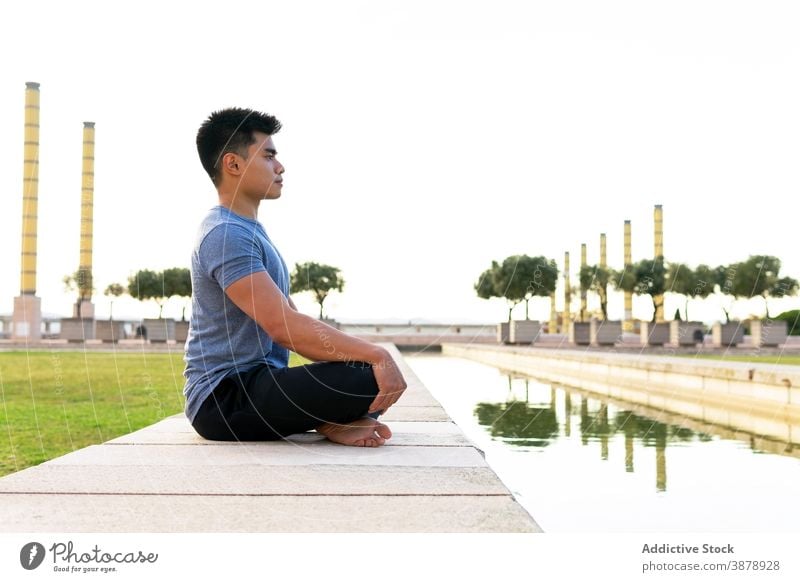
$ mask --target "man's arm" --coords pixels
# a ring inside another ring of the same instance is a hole
[[[287,296],[287,301],[290,307],[295,311],[299,311],[290,296]],[[320,360],[313,359],[307,356],[302,356],[309,360],[313,362],[320,361]]]
[[[309,359],[328,361],[363,361],[372,364],[380,392],[370,408],[370,412],[387,408],[395,402],[406,388],[406,384],[390,353],[386,349],[342,332],[330,326],[296,311],[266,272],[262,271],[241,278],[228,286],[225,292],[232,302],[250,317],[279,344]]]

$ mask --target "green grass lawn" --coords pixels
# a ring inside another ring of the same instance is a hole
[[[35,352],[0,352],[0,476],[14,472],[89,445],[103,442],[154,423],[166,417],[183,411],[183,354],[143,353],[107,353],[91,352],[39,351]],[[298,365],[308,362],[295,354],[291,354],[290,366]]]
[[[734,356],[712,355],[681,355],[687,357],[708,359],[743,362],[774,364],[796,365],[800,365],[800,355],[738,355]]]

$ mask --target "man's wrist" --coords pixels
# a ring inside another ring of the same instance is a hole
[[[373,365],[379,365],[383,364],[386,360],[391,358],[390,352],[384,348],[380,346],[373,346],[374,349],[372,350],[367,359],[367,362]]]

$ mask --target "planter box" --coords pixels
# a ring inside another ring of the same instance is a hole
[[[181,343],[185,343],[188,337],[189,321],[175,321],[175,338],[176,342]]]
[[[744,326],[739,322],[734,322],[723,324],[718,322],[712,325],[712,345],[715,347],[725,347],[734,346],[743,342],[744,338]]]
[[[143,325],[146,331],[146,339],[152,342],[165,342],[175,340],[175,320],[171,318],[164,318],[160,319],[143,319]]]
[[[788,330],[787,322],[778,320],[769,319],[769,320],[752,320],[750,329],[751,341],[753,346],[777,346],[786,343],[788,336],[787,330]]]
[[[570,343],[577,345],[589,345],[591,342],[591,326],[590,322],[569,322],[569,333],[568,338]]]
[[[590,339],[592,345],[613,345],[622,338],[622,322],[618,321],[601,320],[593,319],[590,322]]]
[[[509,342],[509,335],[510,331],[509,330],[510,326],[508,322],[502,323],[497,324],[497,339],[498,343],[502,343],[504,344]]]
[[[642,320],[640,330],[640,341],[641,345],[663,345],[670,342],[670,322],[663,322],[655,323],[643,321]]]
[[[509,342],[513,344],[529,344],[533,343],[541,332],[541,322],[532,320],[518,320],[510,322],[509,333]]]
[[[702,322],[685,322],[676,320],[670,322],[670,344],[677,346],[692,346],[704,343],[705,327]]]
[[[73,318],[62,318],[60,322],[61,326],[61,330],[59,336],[60,339],[65,339],[71,342],[82,342],[86,340],[91,340],[95,339],[95,319]]]
[[[578,345],[613,345],[622,337],[622,323],[619,321],[606,321],[593,319],[588,322],[570,322],[569,342]]]
[[[124,327],[124,323],[122,322],[107,320],[98,320],[96,323],[95,338],[107,342],[116,342],[127,337]]]

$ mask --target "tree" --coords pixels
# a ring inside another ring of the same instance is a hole
[[[685,300],[685,309],[684,316],[686,321],[689,321],[688,316],[688,304],[691,292],[694,287],[693,272],[689,266],[683,263],[676,262],[672,262],[667,265],[666,280],[666,291],[678,295],[684,296]],[[681,320],[679,311],[676,311],[675,320]]]
[[[628,265],[619,270],[610,269],[610,281],[613,287],[617,290],[630,293],[635,293],[636,285],[635,265]]]
[[[68,293],[77,291],[78,295],[76,303],[76,314],[79,319],[81,316],[81,307],[82,301],[90,301],[94,290],[93,283],[93,278],[91,269],[81,267],[72,274],[64,276],[62,280]]]
[[[773,286],[768,291],[769,297],[778,298],[786,296],[795,296],[800,288],[800,284],[797,280],[790,277],[783,277],[776,280]]]
[[[530,257],[526,255],[516,256],[516,267],[515,276],[525,283],[525,292],[523,298],[525,302],[525,319],[529,320],[529,301],[536,297],[548,297],[555,292],[558,279],[558,270],[555,261],[542,256]]]
[[[503,297],[499,282],[499,277],[501,269],[501,265],[493,260],[491,267],[483,272],[474,286],[477,296],[483,299],[490,299],[496,297]],[[511,312],[509,309],[508,319],[511,320]]]
[[[607,307],[608,301],[608,284],[614,280],[614,273],[611,269],[597,265],[586,265],[580,269],[579,276],[581,289],[594,292],[600,297],[601,309],[604,321],[608,319]]]
[[[634,273],[636,280],[634,292],[641,295],[650,295],[654,309],[652,322],[656,322],[656,314],[659,307],[663,306],[663,299],[659,304],[656,300],[657,297],[662,297],[665,292],[666,282],[666,269],[664,264],[663,257],[660,256],[655,259],[644,259],[635,265]]]
[[[523,300],[526,304],[526,321],[529,317],[528,302],[535,297],[548,297],[555,292],[558,276],[558,270],[555,262],[542,256],[532,257],[525,255],[514,255],[507,257],[501,265],[496,261],[492,261],[491,267],[482,273],[474,288],[480,298],[489,299],[495,297],[504,298],[509,302],[508,319],[510,323],[512,310]]]
[[[735,274],[739,267],[739,263],[734,263],[730,265],[720,265],[712,270],[712,280],[715,287],[715,292],[719,293],[722,297],[733,297],[733,284]],[[724,305],[722,308],[726,319],[726,323],[730,323],[730,311],[731,305],[729,304],[727,310]]]
[[[191,274],[189,268],[170,268],[163,271],[162,275],[164,284],[164,295],[166,299],[175,296],[185,298],[190,298],[192,293]],[[185,316],[186,304],[184,303],[182,310],[182,321],[185,321]]]
[[[800,309],[793,310],[787,311],[776,316],[774,319],[780,321],[785,321],[787,324],[787,333],[790,335],[796,335],[800,336]]]
[[[497,289],[496,275],[500,268],[500,266],[496,261],[492,261],[492,266],[481,274],[478,281],[474,286],[474,288],[478,296],[483,299],[490,299],[499,296]]]
[[[705,299],[715,292],[714,275],[714,270],[705,264],[699,264],[694,270],[693,275],[694,286],[691,290],[691,297],[701,299]],[[687,322],[688,320],[688,311],[687,312]]]
[[[111,283],[105,288],[104,295],[112,297],[118,297],[126,293],[127,289],[122,285],[118,283]],[[113,320],[113,298],[110,302],[110,308],[109,321]]]
[[[143,301],[150,299],[154,299],[159,306],[159,319],[162,318],[163,304],[165,297],[163,274],[147,269],[143,269],[130,276],[128,282],[128,291],[131,297]]]
[[[510,303],[509,314],[509,321],[511,321],[511,312],[518,303],[525,301],[525,320],[529,319],[529,301],[535,297],[549,297],[555,290],[558,277],[558,271],[555,262],[542,256],[532,257],[525,255],[514,255],[506,258],[495,272],[495,279],[497,296],[503,297]]]
[[[291,288],[293,292],[311,291],[320,307],[319,319],[323,319],[323,303],[331,291],[337,291],[342,292],[345,282],[338,268],[331,266],[314,262],[308,262],[300,264],[296,264],[295,269],[291,276]]]
[[[685,321],[689,321],[688,312],[689,300],[693,298],[705,298],[714,291],[713,276],[713,271],[706,265],[699,265],[695,270],[684,263],[670,263],[667,270],[666,281],[667,292],[671,292],[685,297],[684,316]],[[675,319],[680,320],[679,315]]]
[[[609,269],[608,281],[618,290],[641,295],[650,295],[652,299],[654,308],[653,321],[655,321],[655,315],[659,306],[663,305],[663,302],[657,304],[655,298],[664,294],[666,281],[666,270],[664,265],[663,256],[656,259],[645,259],[635,264],[626,266],[619,270]]]
[[[781,261],[777,257],[765,255],[751,255],[746,261],[739,263],[733,278],[732,292],[735,297],[747,299],[754,297],[763,297],[765,305],[766,318],[769,318],[769,310],[768,297],[778,297],[797,294],[798,282],[790,277],[779,278],[779,273],[781,266]]]
[[[140,270],[130,277],[128,281],[128,293],[133,297],[142,301],[153,298],[159,306],[159,319],[162,318],[164,303],[173,296],[184,297],[190,297],[192,292],[190,269],[177,267],[158,272],[146,269]],[[185,321],[185,305],[182,316]]]
[[[645,259],[635,264],[626,266],[621,270],[612,270],[610,274],[612,283],[618,290],[641,295],[647,294],[651,296],[654,308],[653,321],[655,321],[657,310],[663,303],[657,304],[655,298],[663,295],[665,291],[666,272],[662,256],[655,259]]]
[[[509,323],[512,319],[511,314],[514,307],[525,299],[527,287],[527,281],[517,274],[517,265],[519,256],[510,256],[504,260],[495,273],[496,289],[498,296],[506,299],[509,303],[508,318]]]

